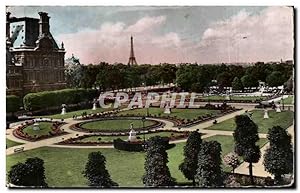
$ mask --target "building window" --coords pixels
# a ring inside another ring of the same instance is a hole
[[[48,58],[44,58],[44,65],[47,66],[49,65],[49,59]]]

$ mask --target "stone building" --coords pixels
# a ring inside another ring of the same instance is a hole
[[[64,88],[66,84],[64,77],[64,60],[65,50],[62,42],[60,47],[59,47],[52,36],[50,31],[49,18],[48,14],[44,12],[39,12],[40,18],[38,19],[34,18],[22,17],[23,18],[10,17],[9,11],[6,15],[6,76],[7,94],[23,95],[30,92],[35,92],[47,90],[55,90]]]

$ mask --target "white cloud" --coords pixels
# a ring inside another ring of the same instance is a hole
[[[155,33],[155,29],[163,26],[166,20],[166,16],[158,16],[156,17],[146,17],[142,18],[132,25],[126,26],[123,22],[113,23],[103,23],[98,30],[90,30],[82,31],[77,33],[60,35],[58,38],[60,41],[64,41],[67,52],[66,57],[68,57],[73,53],[80,58],[82,63],[97,63],[101,61],[111,62],[109,63],[119,62],[126,63],[129,57],[130,45],[130,36],[134,35],[134,44],[136,56],[139,63],[157,63],[170,61],[175,63],[178,59],[178,50],[173,50],[177,48],[181,45],[179,35],[173,32],[167,33],[162,35]]]
[[[134,45],[136,57],[138,63],[153,63],[168,62],[172,63],[189,62],[212,63],[241,61],[246,62],[267,61],[284,59],[285,60],[293,58],[293,12],[292,8],[284,7],[270,7],[265,9],[258,14],[254,14],[243,10],[228,19],[213,22],[204,32],[200,40],[193,39],[188,40],[182,39],[176,31],[161,33],[167,21],[167,17],[162,15],[154,17],[144,17],[136,21],[134,24],[128,25],[122,22],[110,23],[103,23],[98,29],[81,31],[76,33],[60,35],[57,39],[64,41],[68,58],[73,53],[80,58],[82,63],[97,63],[101,61],[111,62],[109,63],[119,62],[126,63],[129,56],[130,46],[130,36],[134,35]]]
[[[264,10],[258,15],[252,15],[244,10],[241,11],[236,15],[226,20],[213,23],[204,33],[198,47],[206,57],[206,61],[212,61],[221,60],[225,62],[245,61],[249,62],[254,61],[265,61],[285,59],[293,59],[293,15],[292,8],[284,7],[269,7]]]

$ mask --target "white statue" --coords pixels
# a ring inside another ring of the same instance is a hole
[[[171,114],[171,111],[169,103],[167,101],[164,112],[166,114]]]
[[[264,111],[264,119],[268,119],[269,118],[268,111],[266,108]]]
[[[129,133],[128,141],[130,142],[134,142],[137,141],[136,135],[136,131],[134,131],[132,122],[130,128],[131,129]]]
[[[231,100],[230,97],[230,95],[228,91],[226,91],[225,101],[226,100]]]
[[[37,122],[33,124],[33,130],[35,131],[40,130],[39,123]]]
[[[281,112],[280,106],[278,104],[276,107],[276,111],[277,113]]]
[[[96,110],[97,109],[96,104],[97,103],[93,103],[93,107],[92,110]]]
[[[67,105],[63,104],[62,105],[62,111],[61,113],[62,115],[66,114],[66,110],[65,106]]]

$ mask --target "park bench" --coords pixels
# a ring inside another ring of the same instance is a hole
[[[16,153],[23,152],[24,151],[24,147],[19,147],[21,148],[15,148],[14,151]]]

